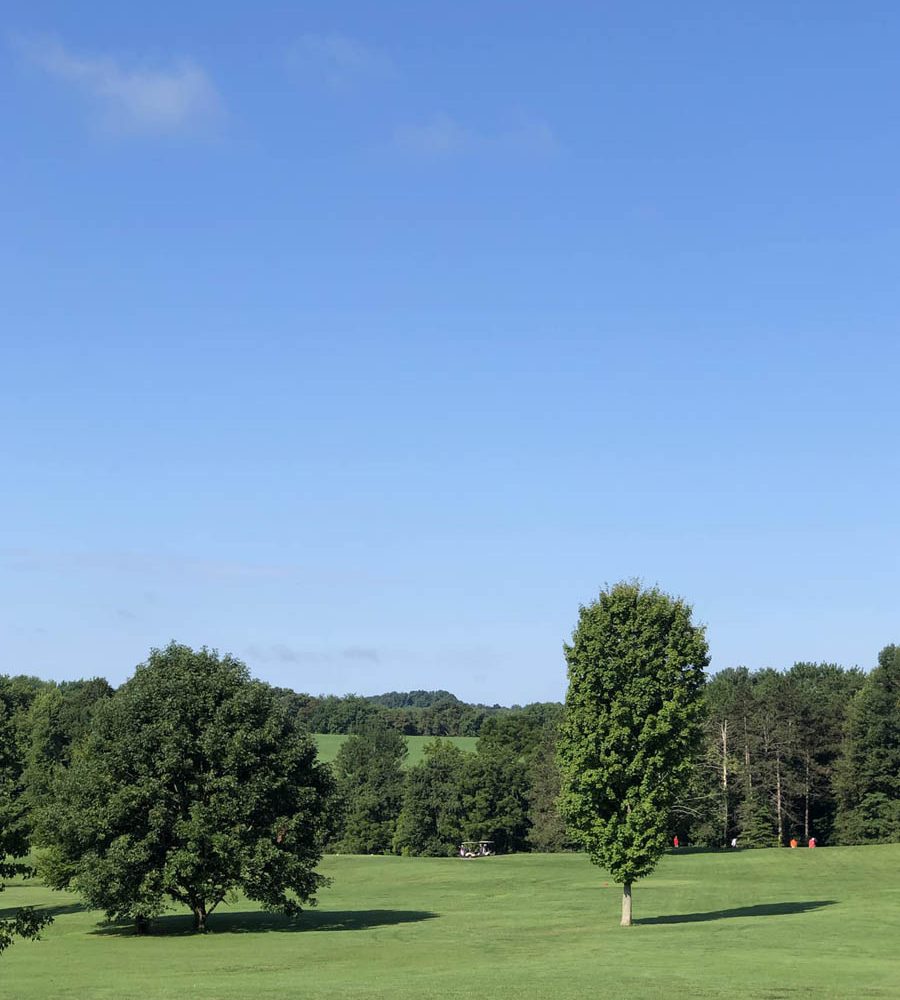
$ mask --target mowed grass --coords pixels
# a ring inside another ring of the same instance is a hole
[[[329,763],[334,760],[342,743],[348,738],[344,734],[320,734],[312,734],[318,746],[319,758]],[[408,768],[420,762],[424,756],[424,747],[436,738],[432,736],[406,736],[408,754],[404,766]],[[441,739],[453,744],[463,751],[472,752],[476,750],[478,737],[441,737]]]
[[[28,903],[55,909],[56,921],[40,942],[17,942],[0,959],[0,996],[17,1000],[61,998],[145,998],[255,998],[507,998],[616,998],[900,998],[900,845],[884,847],[685,853],[665,857],[655,875],[635,886],[636,927],[619,928],[620,891],[581,855],[521,855],[481,860],[330,857],[321,866],[335,881],[320,897],[320,906],[293,923],[239,901],[215,913],[207,936],[190,935],[187,915],[164,917],[151,938],[134,938],[128,928],[106,928],[72,896],[51,892],[36,883],[16,883],[0,898],[3,908]]]

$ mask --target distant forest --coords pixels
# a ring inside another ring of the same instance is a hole
[[[736,838],[739,846],[785,846],[792,838],[836,844],[900,841],[900,646],[886,646],[871,673],[827,663],[797,663],[788,670],[732,668],[710,675],[705,688],[705,738],[696,755],[694,785],[677,809],[672,831],[684,845],[723,847]],[[332,766],[338,791],[330,832],[330,849],[358,853],[450,854],[462,840],[491,840],[499,850],[559,851],[573,847],[555,808],[559,785],[555,742],[565,706],[552,702],[509,707],[467,703],[446,690],[394,692],[373,696],[316,696],[274,687],[279,704],[308,732],[349,735]],[[54,781],[89,728],[96,705],[114,693],[103,678],[55,683],[31,677],[0,675],[0,824],[22,830],[21,847],[28,845],[29,812],[53,794]],[[422,762],[404,770],[405,735],[435,736]],[[466,753],[440,737],[479,737],[476,753]]]

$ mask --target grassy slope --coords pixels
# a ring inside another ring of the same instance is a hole
[[[342,743],[348,737],[340,734],[313,734],[317,744],[320,758],[327,762],[334,760]],[[406,736],[409,751],[405,766],[409,767],[421,761],[424,755],[424,746],[435,738],[430,736]],[[465,751],[474,752],[477,745],[477,737],[443,737],[446,741],[452,743]]]
[[[630,929],[618,928],[619,892],[582,855],[516,856],[479,861],[354,857],[327,858],[322,868],[335,877],[333,887],[321,893],[320,908],[303,915],[296,930],[281,918],[259,913],[251,904],[238,903],[214,915],[212,932],[203,938],[186,934],[187,917],[164,917],[159,935],[142,939],[97,927],[98,914],[81,911],[76,901],[32,883],[12,885],[0,900],[5,907],[28,902],[62,907],[55,924],[38,943],[16,943],[0,960],[0,997],[18,1000],[65,998],[218,998],[444,998],[668,998],[894,998],[900,995],[900,891],[900,845],[884,847],[693,854],[665,857],[656,875],[635,887],[635,916],[644,922]]]

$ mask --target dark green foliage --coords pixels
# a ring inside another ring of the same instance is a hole
[[[708,655],[703,629],[692,624],[690,606],[659,591],[622,582],[600,594],[598,601],[582,607],[571,645],[565,647],[569,684],[559,746],[559,760],[562,777],[561,809],[572,831],[596,863],[607,869],[615,880],[626,885],[651,873],[670,842],[674,805],[689,783],[701,735],[701,695]]]
[[[0,698],[0,879],[30,873],[30,869],[10,859],[25,854],[26,846],[19,782],[21,775],[21,761],[16,735],[15,721],[11,709],[16,703],[11,699]],[[39,914],[30,908],[21,908],[0,919],[0,955],[18,937],[34,939],[43,927],[53,919],[47,915]],[[5,682],[7,678],[0,678],[0,683]],[[4,887],[0,882],[0,894]]]
[[[460,779],[462,808],[464,817],[463,831],[465,840],[491,840],[496,852],[507,853],[525,849],[530,822],[528,816],[528,771],[524,763],[499,749],[488,749],[485,753],[480,747],[476,755],[469,755]]]
[[[24,773],[28,740],[27,722],[31,705],[40,693],[53,686],[34,677],[0,675],[0,830],[4,839],[6,853],[22,855],[28,852],[29,821]]]
[[[520,709],[493,716],[484,722],[479,739],[479,749],[486,751],[495,748],[505,753],[527,760],[531,758],[544,740],[548,729],[557,730],[563,714],[563,706],[557,703],[535,703]]]
[[[367,699],[354,695],[348,695],[344,697],[330,696],[313,700],[307,713],[306,721],[310,732],[331,733],[357,733],[380,716],[379,709]]]
[[[795,689],[794,703],[796,707],[796,753],[793,763],[796,775],[792,785],[797,789],[798,799],[793,805],[792,811],[796,817],[795,828],[805,842],[813,834],[821,841],[828,842],[835,840],[834,827],[837,804],[833,777],[837,760],[840,754],[849,706],[864,683],[864,674],[858,669],[845,670],[835,664],[797,663],[787,674],[788,681]]]
[[[560,779],[556,756],[556,743],[564,706],[558,703],[533,703],[522,708],[495,715],[487,719],[481,731],[478,747],[479,754],[511,757],[520,760],[525,768],[527,783],[528,848],[539,851],[563,850],[567,845],[565,827],[558,810]]]
[[[736,825],[738,843],[740,847],[768,847],[781,846],[777,839],[770,809],[756,788],[751,787],[745,790],[737,808]]]
[[[329,768],[316,762],[316,748],[267,685],[251,680],[244,665],[230,657],[174,644],[154,652],[127,683],[96,707],[89,734],[74,747],[69,767],[58,772],[52,799],[38,813],[38,839],[46,849],[42,871],[52,886],[76,889],[92,905],[115,917],[132,917],[141,922],[166,910],[169,899],[192,909],[198,929],[230,890],[238,888],[267,908],[296,913],[301,902],[311,900],[323,879],[316,871],[333,783]]]
[[[402,806],[393,845],[397,853],[428,856],[446,856],[454,854],[464,835],[465,818],[462,797],[462,780],[469,756],[451,744],[437,739],[425,748],[425,759],[407,772]]]
[[[784,674],[770,669],[751,672],[743,667],[720,671],[707,682],[704,698],[707,707],[706,734],[692,799],[679,803],[688,818],[690,842],[719,847],[736,835],[742,845],[770,846],[785,843],[793,835],[804,841],[814,834],[820,841],[833,842],[835,799],[833,784],[835,761],[839,753],[847,708],[863,680],[862,673],[832,664],[798,663]]]
[[[407,752],[406,740],[398,731],[377,720],[366,726],[361,733],[350,736],[342,745],[334,764],[343,819],[341,835],[335,847],[339,852],[369,854],[390,852],[403,796],[404,776],[402,768]]]
[[[376,705],[386,708],[427,708],[439,703],[454,702],[460,703],[458,698],[448,691],[442,690],[417,690],[408,692],[389,692],[379,695],[370,696],[367,700]]]
[[[558,725],[549,724],[543,731],[541,740],[528,759],[529,783],[528,795],[530,828],[527,842],[532,850],[542,852],[556,852],[572,848],[572,840],[567,834],[565,824],[559,812],[559,799],[561,787],[561,778],[557,757]]]
[[[385,694],[362,697],[355,695],[314,697],[307,695],[293,695],[299,705],[302,701],[302,717],[311,732],[348,734],[356,732],[374,718],[378,718],[406,735],[461,736],[478,736],[486,719],[511,711],[498,705],[490,706],[464,703],[448,691],[431,691],[391,692]]]
[[[900,840],[900,647],[891,645],[884,648],[879,655],[877,667],[871,672],[850,706],[844,752],[839,764],[837,777],[838,809],[836,828],[842,843],[890,842]]]
[[[48,686],[39,693],[30,706],[26,722],[27,729],[26,764],[24,777],[29,805],[35,809],[49,796],[56,773],[69,764],[73,745],[89,732],[97,704],[113,695],[113,689],[105,679],[95,679],[67,682]]]

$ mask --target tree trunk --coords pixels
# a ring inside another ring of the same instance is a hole
[[[778,847],[784,846],[783,825],[782,802],[781,765],[780,749],[776,754],[776,804]]]
[[[727,743],[727,735],[728,723],[726,718],[721,727],[722,749],[722,776],[723,798],[723,842],[727,847],[728,843],[729,822],[728,797]]]
[[[196,932],[204,933],[206,930],[207,911],[203,900],[194,905],[194,928]]]
[[[623,884],[622,908],[621,927],[632,926],[632,895],[631,888],[632,884],[630,881]]]
[[[748,791],[752,791],[752,777],[750,765],[750,759],[749,736],[747,719],[745,715],[744,720],[744,750],[745,772]]]
[[[804,841],[808,842],[810,834],[809,831],[809,805],[810,783],[810,758],[808,750],[805,756],[805,774],[804,797]]]
[[[137,935],[142,936],[148,935],[150,931],[150,921],[144,914],[137,914],[135,917],[135,930]]]

